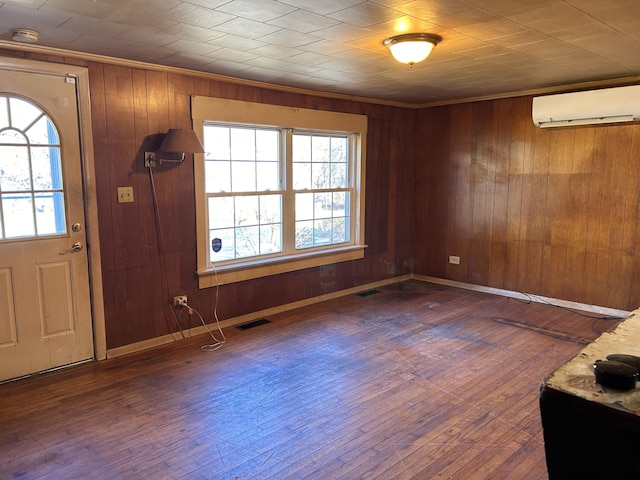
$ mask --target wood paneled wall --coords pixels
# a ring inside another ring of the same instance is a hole
[[[214,289],[198,290],[196,277],[195,216],[193,165],[189,162],[156,170],[153,176],[159,204],[154,209],[151,179],[143,164],[143,151],[154,149],[169,128],[190,127],[190,98],[193,94],[368,115],[369,123],[366,193],[366,241],[369,246],[364,259],[223,286],[220,290],[219,317],[225,319],[411,272],[499,288],[520,291],[591,304],[631,310],[640,305],[640,263],[637,255],[640,190],[640,124],[541,130],[532,125],[530,96],[415,110],[277,91],[187,75],[4,50],[0,54],[49,61],[83,64],[89,67],[108,349],[177,331],[168,303],[175,294],[188,294],[190,303],[211,320],[215,298]],[[135,199],[133,204],[117,204],[116,187],[133,186]],[[448,255],[461,256],[461,265],[448,264]],[[162,249],[156,215],[162,227]]]
[[[589,304],[629,310],[640,305],[639,205],[640,197],[640,124],[541,129],[535,127],[531,119],[531,96],[426,109],[418,113],[418,138],[424,139],[417,150],[416,177],[416,228],[415,273],[475,284],[542,295]],[[460,255],[461,265],[448,264],[448,255]]]
[[[369,119],[366,195],[366,241],[369,246],[364,259],[223,286],[220,290],[219,317],[225,319],[399,275],[410,272],[412,250],[412,163],[414,156],[413,130],[416,112],[406,109],[281,92],[185,75],[89,62],[90,85],[103,270],[107,342],[111,348],[167,334],[177,328],[168,304],[174,295],[187,294],[191,305],[203,313],[207,321],[212,320],[216,289],[198,290],[196,277],[195,212],[193,163],[188,161],[172,167],[165,165],[154,170],[153,178],[158,199],[158,210],[154,209],[151,178],[143,163],[144,151],[154,149],[168,128],[190,128],[190,98],[192,94],[353,113],[366,114]],[[120,186],[133,186],[135,203],[117,204],[116,189]],[[184,328],[190,319],[182,317]],[[160,237],[156,214],[162,231]]]

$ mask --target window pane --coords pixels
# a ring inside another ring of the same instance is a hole
[[[312,188],[321,189],[330,188],[330,179],[331,167],[329,163],[312,163]]]
[[[215,263],[219,261],[229,260],[235,258],[235,229],[231,228],[226,229],[210,229],[209,242],[210,258],[211,262]],[[221,239],[221,251],[215,252],[212,247],[212,243],[214,239]]]
[[[5,191],[28,191],[32,189],[31,180],[31,175],[29,167],[29,150],[27,146],[0,146],[0,190]]]
[[[260,240],[259,238],[260,230],[258,226],[251,226],[247,227],[241,227],[236,229],[236,258],[255,256],[259,254],[259,246]]]
[[[205,160],[205,193],[231,192],[231,162],[227,161],[213,161]]]
[[[259,217],[260,224],[268,224],[281,223],[282,219],[282,195],[262,195],[259,197],[260,207],[260,219]]]
[[[61,234],[66,232],[65,223],[64,201],[62,192],[52,192],[50,193],[41,193],[35,194],[35,210],[37,230],[38,235]]]
[[[348,241],[348,237],[346,227],[346,218],[334,218],[332,226],[332,243],[342,243]]]
[[[31,147],[32,156],[33,186],[34,190],[41,190],[62,189],[62,177],[59,147]]]
[[[330,219],[326,219],[324,220],[318,220],[314,221],[314,225],[313,240],[314,246],[331,244],[332,223]]]
[[[240,160],[251,161],[255,160],[256,156],[255,134],[255,130],[249,129],[231,128],[231,160]]]
[[[7,144],[26,144],[27,140],[23,133],[17,130],[13,129],[6,129],[0,133],[0,143]]]
[[[256,159],[260,161],[273,161],[277,162],[279,157],[279,132],[274,130],[256,130]]]
[[[209,217],[209,227],[217,229],[234,227],[234,218],[233,197],[216,197],[208,199]]]
[[[296,234],[295,243],[296,249],[300,249],[313,247],[313,221],[301,221],[296,223]]]
[[[203,129],[204,137],[205,159],[226,160],[230,160],[230,154],[231,150],[230,145],[230,132],[228,127],[222,127],[205,125]]]
[[[41,110],[30,102],[17,98],[10,98],[11,126],[20,130],[26,130],[33,123],[43,114]]]
[[[279,171],[279,166],[278,162],[261,162],[257,164],[257,191],[280,190]]]
[[[348,216],[349,210],[347,206],[347,200],[349,196],[348,192],[333,192],[332,214],[334,217],[341,216]]]
[[[26,131],[30,144],[53,145],[59,144],[58,135],[56,130],[52,123],[48,118],[43,116],[32,126]]]
[[[6,238],[10,238],[27,236],[31,236],[35,235],[35,227],[33,219],[33,206],[32,197],[30,193],[24,194],[10,194],[2,195],[2,206],[4,219],[5,233]]]
[[[312,139],[312,162],[330,162],[331,156],[330,137],[314,136]]]
[[[265,254],[276,253],[282,251],[281,242],[282,235],[281,232],[281,224],[273,224],[271,225],[265,225],[260,227],[260,253]]]
[[[347,180],[346,169],[347,165],[343,163],[332,163],[330,169],[331,167],[330,178],[330,188],[347,188]]]
[[[235,226],[239,227],[243,226],[256,225],[259,223],[259,196],[241,196],[239,197],[235,197]]]
[[[293,155],[292,162],[311,162],[311,136],[307,135],[294,134],[292,142]]]
[[[311,162],[307,162],[303,163],[293,163],[293,188],[297,190],[310,189],[312,188],[311,181]]]
[[[332,193],[319,193],[314,196],[314,219],[326,218],[330,218],[332,215]]]
[[[232,192],[252,192],[256,191],[256,177],[255,162],[242,162],[236,161],[232,163]]]
[[[313,219],[314,211],[314,193],[299,193],[295,195],[295,212],[296,221],[307,220]]]
[[[336,163],[347,162],[347,153],[348,139],[345,137],[331,137],[331,162]]]

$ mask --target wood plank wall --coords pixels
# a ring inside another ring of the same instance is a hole
[[[149,175],[143,164],[143,151],[155,149],[167,128],[190,127],[189,96],[193,94],[362,114],[369,116],[366,212],[366,241],[369,245],[365,259],[224,286],[220,290],[219,315],[225,319],[410,272],[626,310],[640,306],[640,263],[636,257],[640,192],[640,125],[625,125],[546,130],[536,129],[530,119],[531,97],[524,97],[414,110],[276,91],[197,77],[2,49],[0,54],[40,60],[85,65],[89,68],[103,268],[106,324],[108,349],[160,336],[177,330],[167,303],[175,294],[185,294],[209,321],[215,300],[213,289],[198,290],[195,273],[196,263],[193,164],[158,169],[154,175],[165,255],[161,255]],[[134,204],[117,204],[116,187],[134,186]],[[448,255],[460,255],[461,265],[448,264]]]
[[[159,247],[160,238],[154,213],[151,178],[143,163],[143,152],[155,148],[168,128],[190,128],[190,98],[192,94],[362,114],[369,116],[366,192],[366,241],[369,246],[364,259],[228,285],[220,288],[219,318],[225,319],[410,272],[410,263],[399,260],[411,258],[412,238],[411,222],[413,133],[416,112],[406,109],[281,92],[185,75],[89,62],[90,84],[104,283],[108,349],[163,335],[177,328],[167,303],[177,294],[188,294],[190,304],[205,314],[205,320],[211,321],[216,289],[198,290],[196,277],[195,212],[193,162],[159,168],[154,171],[164,255]],[[120,186],[133,186],[135,203],[117,204],[116,189]],[[183,318],[185,328],[189,319]]]
[[[424,143],[417,148],[416,191],[415,273],[475,284],[542,295],[590,304],[630,310],[640,306],[639,206],[640,196],[640,125],[593,126],[551,129],[536,129],[531,119],[531,96],[424,109],[418,113],[418,136]],[[448,255],[460,255],[461,265],[448,264]]]

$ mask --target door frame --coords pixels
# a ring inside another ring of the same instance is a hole
[[[87,67],[0,56],[0,70],[16,70],[24,72],[64,75],[70,75],[76,77],[76,84],[80,149],[83,186],[83,194],[85,217],[85,230],[87,245],[89,286],[90,290],[94,349],[94,356],[96,360],[107,359],[105,318],[100,248],[96,184],[89,88],[89,76]]]

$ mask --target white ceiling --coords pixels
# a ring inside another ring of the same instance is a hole
[[[40,31],[39,45],[183,68],[292,87],[411,104],[425,104],[540,89],[562,85],[616,79],[640,79],[640,0],[236,0],[0,0],[0,40],[9,41],[12,29],[20,26]],[[426,61],[411,68],[394,60],[381,42],[388,36],[409,32],[438,33],[443,39]]]

